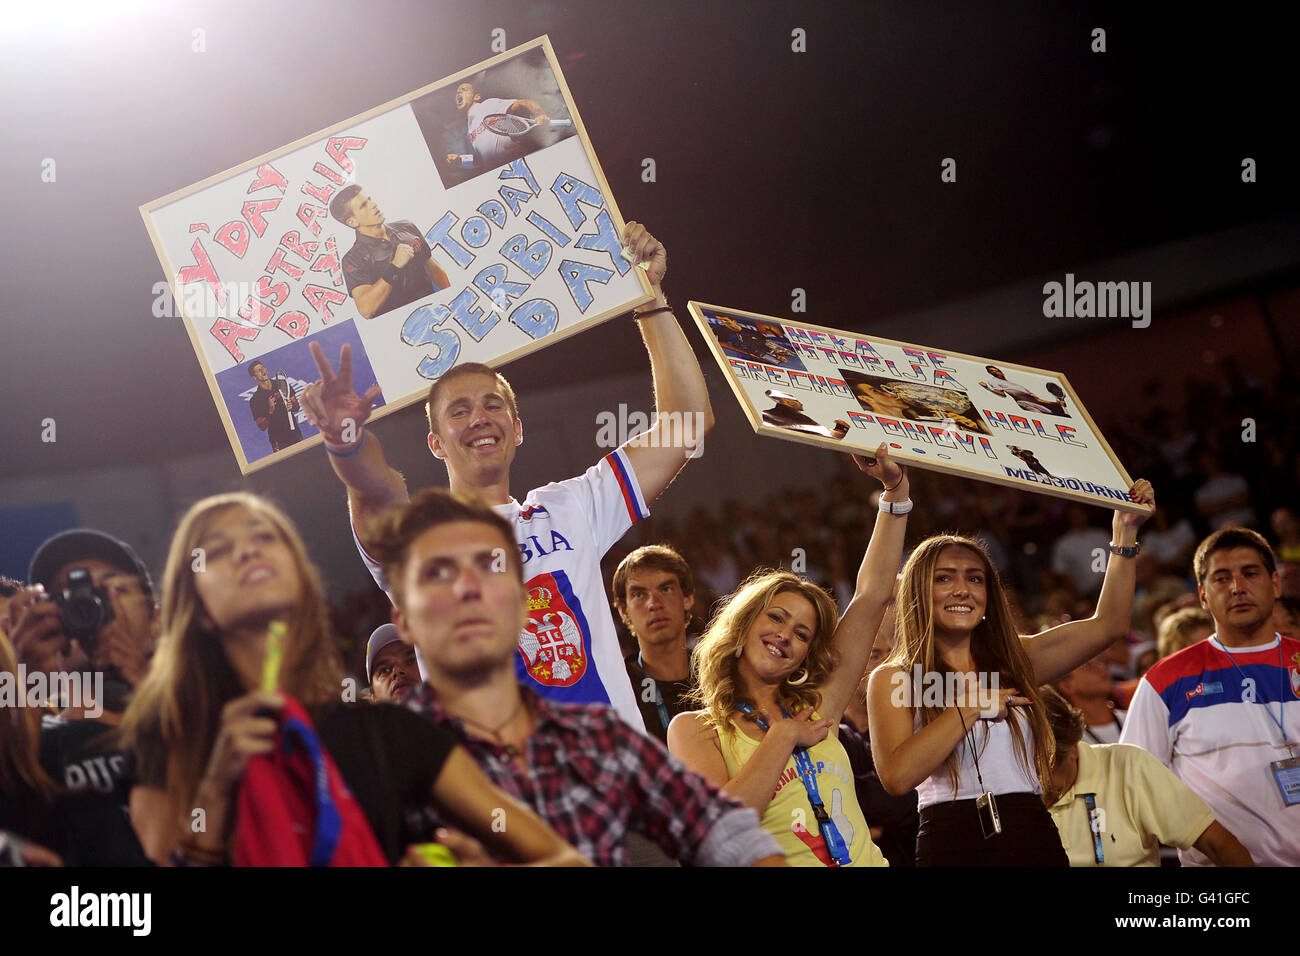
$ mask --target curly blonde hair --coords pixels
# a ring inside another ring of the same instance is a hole
[[[745,698],[738,688],[738,657],[752,624],[780,593],[795,593],[807,599],[815,609],[818,623],[803,665],[808,678],[798,685],[782,684],[779,695],[781,703],[791,713],[820,705],[821,699],[819,688],[839,661],[830,641],[838,620],[836,601],[822,588],[789,571],[760,569],[750,575],[732,594],[725,598],[697,644],[693,656],[696,684],[693,700],[700,704],[710,725],[721,732],[728,726],[735,706]]]

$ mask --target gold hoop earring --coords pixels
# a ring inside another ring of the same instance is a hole
[[[809,677],[808,671],[804,668],[801,667],[798,671],[792,672],[791,676],[787,677],[786,682],[792,686],[799,686],[805,683]],[[803,675],[797,680],[793,679],[793,673],[800,673]]]

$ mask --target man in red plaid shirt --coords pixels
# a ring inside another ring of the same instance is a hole
[[[607,706],[552,703],[519,686],[512,663],[527,607],[520,556],[510,525],[491,510],[462,503],[441,490],[427,489],[371,526],[375,553],[393,590],[395,625],[403,639],[418,646],[425,660],[428,682],[411,695],[408,705],[429,711],[437,723],[451,731],[498,786],[532,806],[563,838],[600,866],[626,864],[625,836],[635,831],[661,847],[669,856],[694,865],[784,865],[784,857],[772,837],[760,828],[757,815],[677,763],[659,743],[630,728]]]

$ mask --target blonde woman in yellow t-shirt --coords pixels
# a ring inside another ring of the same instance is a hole
[[[907,476],[882,443],[872,459],[854,456],[860,468],[882,482],[884,489],[872,538],[858,573],[854,596],[837,623],[835,601],[823,589],[787,571],[757,571],[732,595],[707,628],[693,652],[701,710],[678,714],[668,729],[668,749],[690,768],[757,811],[792,865],[888,865],[872,842],[856,796],[852,769],[838,737],[839,720],[863,672],[901,560],[907,513],[911,508]]]

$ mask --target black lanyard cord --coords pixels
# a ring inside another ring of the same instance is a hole
[[[961,712],[961,707],[956,708],[963,728],[964,736],[967,741],[974,764],[980,789],[983,793],[988,791],[983,782],[979,765],[978,756],[975,749],[973,738],[973,726],[968,729],[965,724],[964,717]]]

